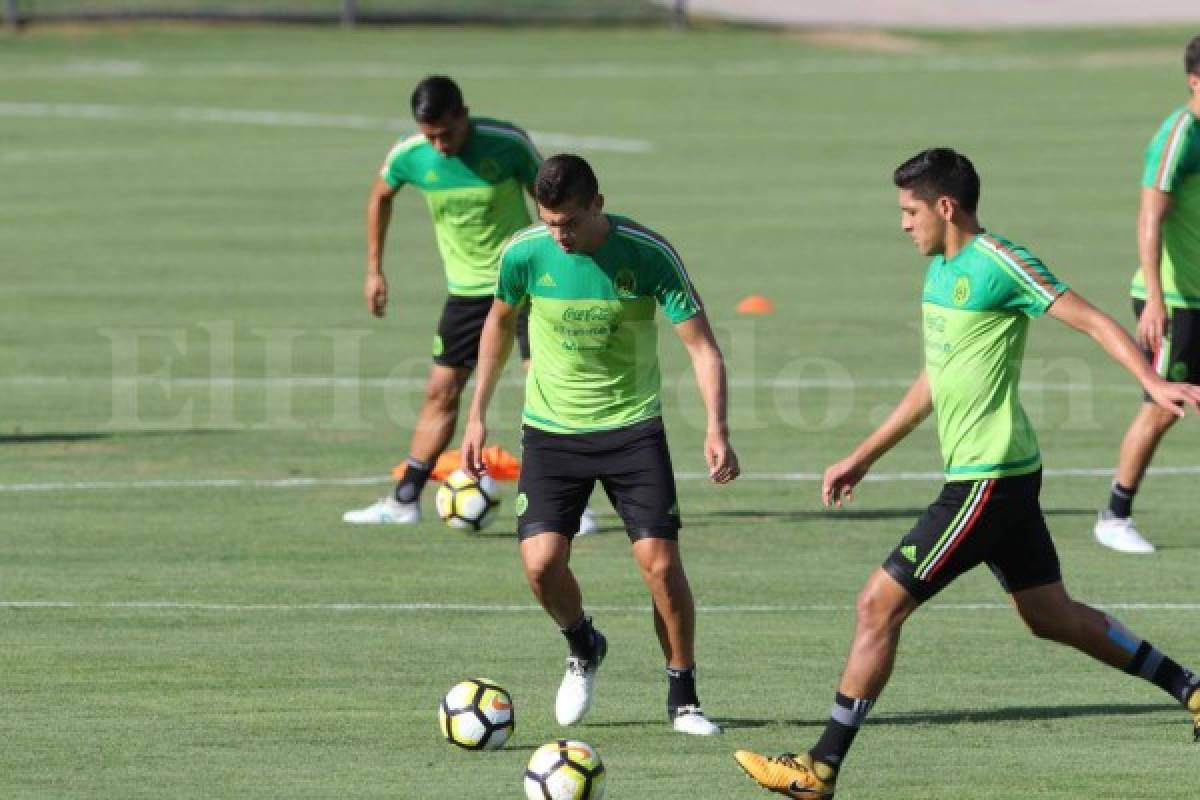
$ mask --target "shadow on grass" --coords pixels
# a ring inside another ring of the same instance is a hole
[[[233,429],[211,428],[192,428],[190,429],[174,429],[103,431],[49,432],[27,433],[22,432],[0,433],[0,445],[9,444],[39,444],[85,442],[117,439],[177,436],[186,436],[239,433]]]
[[[1099,704],[1051,706],[1019,706],[982,710],[965,709],[937,711],[923,711],[872,715],[867,724],[871,726],[906,726],[944,724],[984,724],[998,722],[1021,722],[1101,716],[1119,717],[1161,713],[1171,711],[1173,706],[1158,704],[1115,705]],[[819,729],[824,727],[826,719],[807,719],[775,720],[719,717],[715,720],[728,729],[757,728],[781,725]]]
[[[792,510],[725,510],[688,514],[685,520],[685,525],[690,520],[699,520],[694,525],[716,524],[719,520],[729,520],[789,522],[814,521],[835,522],[839,520],[855,521],[904,519],[914,521],[925,512],[926,508],[899,508],[895,509],[842,510],[814,511]],[[1048,517],[1065,516],[1095,516],[1096,509],[1061,508],[1057,509],[1044,509],[1043,514]]]

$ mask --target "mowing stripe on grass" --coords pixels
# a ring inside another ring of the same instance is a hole
[[[78,103],[0,102],[0,116],[43,118],[61,118],[112,121],[204,123],[281,127],[351,129],[366,130],[394,130],[411,129],[411,121],[359,115],[337,115],[297,111],[213,108],[209,107],[157,107]],[[529,132],[538,144],[548,149],[575,148],[586,150],[639,154],[651,152],[654,146],[647,140],[597,136],[577,136],[569,134]]]
[[[132,481],[63,481],[0,484],[0,493],[24,493],[54,491],[130,491],[180,489],[289,489],[387,484],[394,481],[393,477],[379,475],[341,478],[292,478],[270,479],[229,478],[189,479],[163,479]],[[773,482],[820,482],[824,476],[818,472],[765,472],[743,474],[738,480]],[[940,482],[945,479],[942,472],[893,472],[866,475],[866,482]],[[1113,467],[1060,468],[1044,469],[1046,477],[1112,477]],[[1148,474],[1160,476],[1200,476],[1200,465],[1169,467],[1150,467]],[[705,481],[710,478],[705,472],[675,472],[678,481]]]
[[[482,604],[396,603],[216,603],[156,601],[98,602],[56,601],[11,601],[0,601],[0,609],[19,610],[84,610],[262,612],[324,611],[339,612],[363,611],[479,613],[544,613],[541,606],[530,604]],[[766,614],[807,612],[812,613],[847,613],[856,610],[852,604],[802,604],[798,605],[697,605],[696,612],[707,614]],[[1200,603],[1172,603],[1128,602],[1102,603],[1090,602],[1097,609],[1125,611],[1137,610],[1160,611],[1200,611]],[[1010,610],[1010,605],[1003,603],[933,603],[924,608],[943,611],[977,611]],[[646,613],[650,606],[624,605],[588,605],[589,610],[608,613]]]

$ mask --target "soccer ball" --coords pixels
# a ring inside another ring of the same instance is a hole
[[[450,526],[478,531],[488,525],[494,517],[494,511],[500,505],[498,483],[485,473],[477,480],[460,468],[450,474],[438,489],[434,500],[439,517]]]
[[[444,697],[439,708],[439,721],[442,734],[451,743],[468,750],[492,750],[502,747],[513,732],[515,723],[513,707],[509,694],[489,679],[469,679],[456,684]]]
[[[558,740],[545,744],[536,750],[529,761],[524,778],[525,795],[528,800],[600,800],[604,796],[606,775],[604,766],[596,750],[582,741],[570,740]]]

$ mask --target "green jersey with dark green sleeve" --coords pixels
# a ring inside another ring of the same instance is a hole
[[[1162,246],[1160,268],[1164,301],[1167,306],[1181,308],[1200,308],[1200,121],[1186,106],[1175,111],[1165,119],[1146,149],[1141,186],[1169,193],[1171,206],[1161,224]],[[1146,299],[1146,290],[1143,272],[1141,268],[1134,275],[1131,293],[1135,298]]]
[[[523,423],[553,433],[581,433],[617,429],[661,415],[656,309],[660,306],[670,323],[678,324],[699,313],[701,306],[678,254],[664,238],[629,219],[608,214],[609,234],[595,253],[565,253],[542,224],[516,235],[503,254],[496,296],[513,306],[530,299],[529,336],[532,354],[526,384]]]
[[[494,292],[500,255],[509,238],[532,223],[525,200],[525,189],[531,188],[542,159],[523,130],[506,122],[487,118],[471,117],[471,131],[460,153],[444,157],[420,133],[402,140],[389,152],[379,175],[394,189],[411,184],[424,194],[433,222],[439,251],[443,261],[449,294],[463,296],[488,296]]]
[[[927,271],[922,298],[926,369],[931,389],[946,480],[977,480],[1027,474],[1041,468],[1041,457],[1036,435],[1019,400],[1019,384],[1030,317],[1042,316],[1066,289],[1030,251],[996,235],[983,232],[949,260],[940,255],[934,258]]]

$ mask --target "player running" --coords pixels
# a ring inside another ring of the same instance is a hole
[[[707,413],[704,455],[712,480],[724,484],[736,478],[740,469],[727,434],[725,365],[701,303],[675,250],[659,235],[626,218],[604,213],[595,175],[585,160],[572,154],[548,158],[538,173],[534,191],[542,223],[518,235],[504,252],[496,295],[481,340],[478,379],[462,444],[462,463],[478,474],[488,406],[510,348],[519,308],[529,301],[532,360],[526,383],[517,521],[521,555],[531,590],[568,639],[570,654],[556,701],[556,720],[565,726],[579,722],[591,705],[595,675],[607,652],[607,641],[584,613],[580,588],[569,566],[573,531],[595,482],[599,480],[625,525],[635,559],[652,596],[655,628],[667,662],[669,720],[677,732],[713,736],[722,730],[702,712],[695,685],[694,602],[680,556],[677,533],[681,525],[672,466],[662,420],[655,312],[661,306],[689,353]]]
[[[531,192],[541,157],[525,131],[507,122],[470,115],[457,84],[446,76],[430,76],[419,82],[411,96],[411,111],[420,132],[399,142],[390,151],[372,187],[367,208],[367,271],[363,293],[370,313],[382,318],[388,302],[388,286],[383,270],[383,255],[394,195],[406,184],[422,191],[431,215],[449,291],[433,342],[433,363],[410,445],[405,471],[391,494],[365,508],[346,512],[343,521],[362,524],[408,524],[420,521],[419,498],[435,462],[454,434],[462,391],[476,363],[481,330],[492,302],[501,251],[512,235],[532,223],[523,194]],[[518,337],[523,361],[530,357],[524,316],[519,320]],[[590,514],[583,522],[585,533],[596,528]]]
[[[841,506],[874,463],[934,411],[947,480],[939,496],[866,583],[858,599],[856,632],[824,732],[809,751],[770,758],[744,750],[734,754],[738,763],[759,785],[792,798],[832,798],[838,773],[856,734],[890,677],[904,620],[965,571],[986,562],[1008,593],[1018,614],[1036,636],[1069,645],[1104,663],[1156,684],[1192,712],[1195,733],[1200,735],[1200,679],[1107,614],[1072,600],[1063,585],[1058,558],[1040,507],[1041,459],[1036,436],[1019,402],[1018,387],[1029,319],[1047,314],[1088,335],[1138,379],[1151,399],[1167,413],[1182,415],[1185,403],[1196,409],[1200,387],[1163,380],[1147,363],[1134,342],[1115,322],[1057,280],[1030,251],[982,228],[976,216],[980,180],[969,160],[949,148],[921,152],[895,170],[902,226],[922,255],[933,257],[925,277],[922,300],[926,366],[890,417],[846,458],[825,470],[822,492],[824,504]]]
[[[1134,312],[1137,319],[1137,338],[1160,376],[1174,382],[1200,382],[1200,35],[1187,44],[1184,61],[1190,95],[1189,103],[1168,115],[1146,149],[1137,232],[1140,265],[1132,284]],[[1093,531],[1098,542],[1120,552],[1142,554],[1155,552],[1154,545],[1144,538],[1132,521],[1132,503],[1159,442],[1179,417],[1157,405],[1147,396],[1123,438],[1108,508],[1100,512]]]

